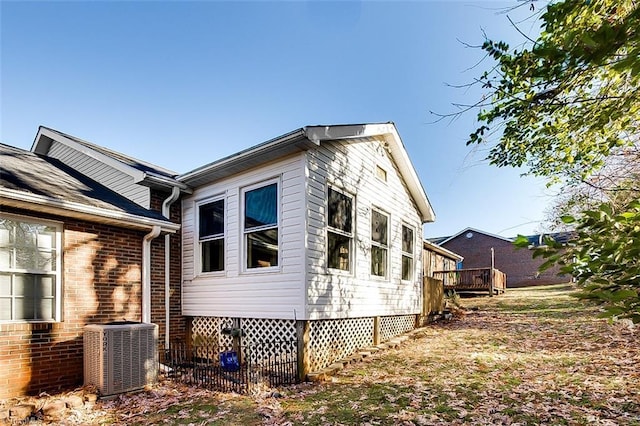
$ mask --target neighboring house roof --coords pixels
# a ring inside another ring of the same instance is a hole
[[[544,239],[549,237],[559,243],[565,244],[572,238],[575,233],[570,231],[564,231],[566,232],[548,233],[538,234],[527,236],[525,237],[529,240],[530,246],[539,246],[544,244]],[[428,241],[439,246],[461,235],[469,233],[478,233],[509,242],[512,242],[516,239],[504,237],[469,227],[464,229],[456,234],[451,236],[430,238],[425,240]]]
[[[450,238],[448,237],[450,236],[446,236],[442,237],[434,237],[426,238],[425,241],[427,241],[433,244],[438,245],[439,245],[444,241]]]
[[[464,257],[445,248],[438,245],[437,244],[427,240],[423,240],[423,245],[425,249],[438,253],[445,257],[458,261],[463,261]]]
[[[135,183],[152,187],[169,188],[178,186],[183,190],[187,190],[186,186],[175,179],[178,173],[123,154],[44,126],[40,126],[36,135],[31,151],[46,156],[54,140],[100,161],[132,177]]]
[[[175,232],[181,226],[167,220],[159,213],[144,208],[66,165],[58,160],[6,145],[0,143],[0,204],[30,210],[36,206],[39,212],[47,213],[144,230],[157,226],[167,232]]]
[[[468,227],[453,235],[448,237],[444,237],[429,239],[430,241],[435,243],[441,245],[458,237],[461,235],[465,235],[469,233],[473,234],[478,233],[498,239],[508,242],[513,242],[513,238],[508,238],[476,229],[474,228]]]
[[[410,160],[400,137],[393,122],[372,124],[324,125],[304,127],[257,145],[235,154],[205,165],[185,174],[179,175],[177,179],[193,187],[204,185],[226,177],[261,165],[286,155],[307,150],[319,146],[322,142],[340,140],[356,142],[363,139],[371,139],[376,138],[385,142],[389,152],[396,164],[418,209],[423,222],[431,222],[435,220],[435,215],[424,189]]]
[[[574,232],[570,231],[564,231],[566,232],[546,233],[527,236],[527,238],[531,246],[539,246],[544,245],[546,238],[550,238],[559,243],[564,244],[568,243],[575,234]]]

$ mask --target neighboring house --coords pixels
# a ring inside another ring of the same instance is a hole
[[[532,250],[516,248],[513,244],[513,239],[496,235],[472,228],[467,228],[454,235],[429,240],[464,257],[463,269],[492,267],[492,248],[495,267],[506,274],[508,288],[569,282],[570,277],[563,275],[558,275],[559,271],[558,267],[553,267],[543,272],[539,272],[538,268],[545,260],[538,258],[533,258]],[[542,237],[538,235],[529,237],[531,241],[542,241]],[[557,238],[565,238],[560,233]]]
[[[0,365],[0,398],[68,388],[82,383],[83,361],[83,328],[86,324],[122,320],[159,322],[162,318],[149,312],[152,296],[151,287],[163,287],[162,277],[155,271],[155,265],[163,263],[163,252],[154,236],[176,234],[181,225],[169,221],[158,212],[142,207],[82,174],[58,160],[0,144]]]
[[[434,220],[433,210],[393,123],[310,127],[302,128],[181,175],[43,126],[38,130],[31,152],[3,146],[0,189],[0,316],[0,361],[0,397],[60,389],[82,382],[82,331],[85,324],[122,320],[152,322],[159,325],[159,349],[168,348],[173,340],[227,344],[230,338],[221,332],[231,327],[242,328],[244,341],[297,340],[301,375],[328,365],[359,348],[378,343],[414,328],[423,316],[423,224]]]
[[[381,341],[413,328],[421,311],[422,273],[422,224],[434,220],[433,210],[394,125],[376,124],[305,127],[177,177],[192,188],[194,193],[182,199],[183,241],[183,314],[192,318],[192,333],[219,342],[221,328],[233,325],[242,329],[253,340],[294,339],[301,334],[308,336],[309,346],[305,348],[305,371],[321,368],[361,347],[377,343],[373,330],[379,330]]]

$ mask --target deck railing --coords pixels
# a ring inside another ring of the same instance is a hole
[[[433,272],[433,277],[443,281],[445,290],[464,291],[487,291],[490,295],[503,293],[506,289],[506,274],[494,268],[472,268],[465,269],[438,271]]]

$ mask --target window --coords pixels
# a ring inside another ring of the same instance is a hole
[[[371,273],[376,276],[385,277],[387,276],[388,242],[388,216],[380,211],[372,209],[371,220]]]
[[[224,210],[224,200],[220,199],[215,201],[205,204],[199,206],[199,223],[200,269],[203,273],[220,271],[224,271],[225,240],[224,235],[225,231]]]
[[[387,180],[387,173],[385,169],[378,165],[376,165],[375,174],[377,178],[384,182],[388,181]]]
[[[0,321],[33,320],[51,321],[58,320],[60,315],[61,251],[61,228],[59,224],[39,222],[34,220],[1,216],[0,221]]]
[[[250,269],[255,268],[272,267],[278,265],[278,189],[276,182],[249,190],[244,191],[244,227],[246,254],[246,267]]]
[[[328,194],[328,208],[327,255],[327,264],[328,268],[349,271],[351,267],[351,258],[353,233],[352,232],[352,211],[353,205],[351,197],[335,190],[329,187]]]
[[[412,228],[402,225],[402,272],[402,280],[413,280],[414,258],[414,232]]]

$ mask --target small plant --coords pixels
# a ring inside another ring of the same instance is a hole
[[[453,291],[445,298],[445,319],[447,319],[447,315],[449,315],[449,320],[451,316],[459,316],[463,315],[466,311],[461,302],[460,295]]]

